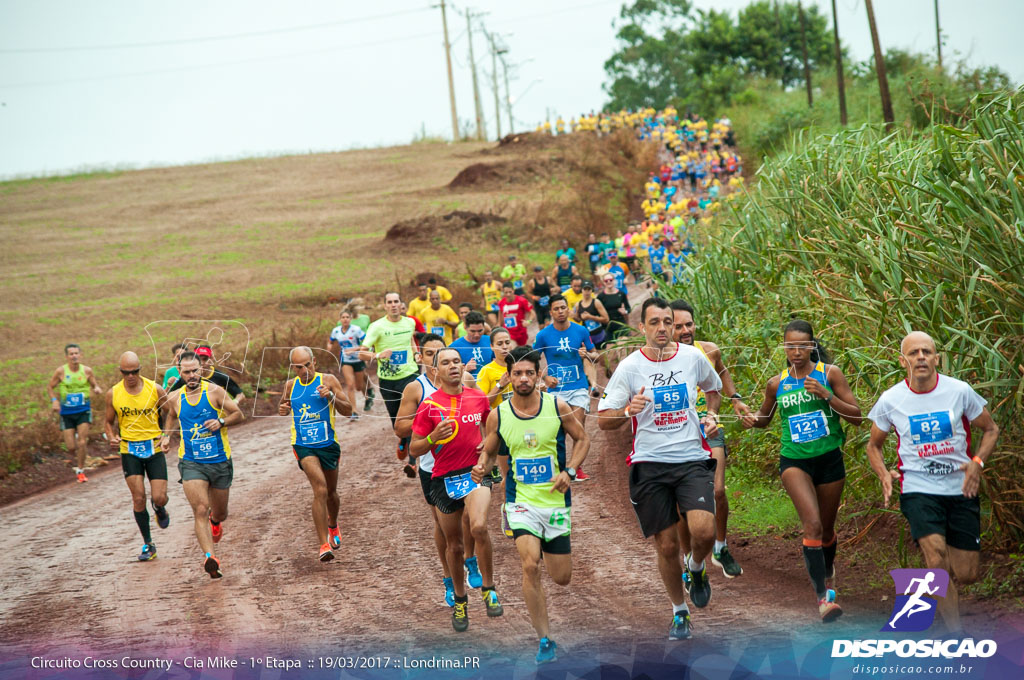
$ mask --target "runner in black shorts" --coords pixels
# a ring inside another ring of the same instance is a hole
[[[977,580],[981,537],[979,487],[982,471],[997,442],[999,431],[986,406],[987,402],[967,383],[937,372],[939,356],[933,339],[925,333],[912,332],[902,340],[899,361],[906,371],[906,379],[884,392],[867,417],[873,422],[867,450],[869,462],[882,484],[884,503],[888,505],[894,480],[900,480],[900,509],[909,522],[912,536],[920,546],[927,567],[944,569],[964,586]],[[960,631],[957,590],[951,581],[944,598],[937,598],[938,610],[950,632]],[[898,470],[887,471],[883,456],[883,445],[891,429],[898,433]],[[971,427],[982,430],[983,436],[975,451],[971,450]]]

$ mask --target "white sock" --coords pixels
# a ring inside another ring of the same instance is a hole
[[[75,474],[82,473],[84,469],[76,467],[75,470]]]
[[[726,541],[720,541],[716,540],[714,544],[714,552],[720,554],[723,548],[727,547]]]
[[[689,613],[688,607],[684,601],[682,604],[677,605],[673,604],[673,615],[685,614]]]
[[[687,565],[690,571],[694,573],[698,573],[704,569],[704,562],[698,563],[694,563],[692,554],[687,557]]]

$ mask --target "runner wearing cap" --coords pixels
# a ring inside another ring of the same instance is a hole
[[[999,428],[986,407],[987,403],[969,384],[938,372],[939,356],[933,338],[922,332],[912,332],[901,341],[899,362],[906,371],[906,379],[883,393],[868,415],[872,425],[867,450],[868,459],[882,486],[884,504],[888,506],[894,480],[900,481],[900,509],[909,522],[912,537],[920,547],[928,569],[944,569],[964,586],[978,579],[981,531],[979,490],[981,475],[998,439]],[[938,610],[949,631],[955,632],[961,629],[957,591],[951,580],[944,598],[936,598]],[[883,453],[884,442],[892,429],[896,429],[898,466],[895,471],[886,469]],[[980,444],[972,452],[971,427],[983,432]]]
[[[110,446],[119,452],[124,477],[132,497],[134,518],[144,541],[142,551],[138,557],[138,561],[148,561],[157,557],[156,547],[151,537],[149,516],[146,505],[145,478],[149,477],[152,502],[159,528],[166,529],[169,525],[169,514],[166,509],[168,475],[165,455],[160,443],[163,436],[160,425],[160,410],[166,406],[167,393],[153,381],[140,375],[140,363],[137,355],[130,351],[122,354],[119,360],[119,369],[123,379],[106,392],[105,433]]]
[[[625,358],[614,371],[599,405],[599,429],[612,430],[631,422],[634,440],[628,457],[630,498],[645,537],[655,537],[659,571],[674,611],[668,638],[674,641],[691,637],[690,613],[685,602],[677,527],[680,513],[685,514],[691,534],[692,552],[685,564],[690,578],[686,588],[694,605],[702,608],[708,605],[712,593],[703,559],[711,552],[714,534],[714,461],[703,437],[716,435],[717,420],[707,417],[703,436],[696,410],[697,388],[702,389],[716,412],[721,381],[711,365],[697,349],[673,341],[673,312],[662,298],[647,298],[641,308],[641,328],[646,340],[644,347]]]
[[[479,483],[471,479],[471,470],[478,461],[483,437],[481,431],[490,409],[487,397],[477,389],[465,387],[463,383],[463,365],[459,353],[451,348],[437,350],[433,360],[441,388],[425,399],[418,407],[412,430],[410,454],[417,457],[432,452],[434,459],[430,491],[447,544],[447,557],[451,574],[462,574],[464,566],[462,516],[464,509],[470,516],[470,530],[474,538],[482,579],[482,594],[488,617],[499,616],[504,612],[494,588],[492,548],[487,526],[487,514],[490,503],[491,477],[486,475]],[[452,618],[453,627],[458,633],[468,629],[468,601],[464,583],[459,579],[454,582],[455,602]]]
[[[68,361],[54,371],[47,385],[47,389],[54,413],[59,414],[60,425],[66,450],[75,457],[75,472],[78,483],[83,483],[87,481],[84,470],[87,452],[88,436],[91,420],[90,390],[98,396],[102,395],[103,391],[97,382],[91,368],[80,363],[82,358],[82,351],[79,345],[71,343],[65,346],[65,356]]]
[[[200,345],[192,352],[199,361],[202,369],[202,380],[207,381],[224,389],[233,400],[240,406],[245,396],[240,386],[228,375],[216,369],[216,364],[214,363],[212,349],[207,345]],[[173,392],[183,388],[186,382],[183,377],[179,377],[174,383],[168,392]]]
[[[312,515],[319,546],[318,559],[323,563],[334,559],[333,551],[341,546],[341,537],[337,522],[340,503],[337,492],[338,468],[340,449],[334,422],[335,412],[345,417],[352,413],[352,406],[337,378],[333,374],[317,372],[312,349],[300,345],[289,352],[290,371],[295,371],[295,377],[286,382],[278,409],[280,416],[292,415],[291,444],[297,463],[306,476],[313,490]]]

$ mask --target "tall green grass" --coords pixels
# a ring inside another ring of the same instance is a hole
[[[992,511],[985,530],[993,543],[1008,547],[1024,544],[1024,469],[1020,455],[1024,430],[1020,418],[1024,404],[1024,92],[976,97],[972,115],[963,127],[937,126],[909,137],[904,130],[887,136],[879,127],[867,126],[814,139],[797,139],[790,151],[765,161],[750,192],[732,202],[730,211],[717,222],[702,254],[693,260],[689,284],[673,292],[694,302],[706,336],[735,345],[729,357],[744,392],[765,387],[765,360],[782,369],[781,327],[792,316],[806,317],[834,347],[866,413],[879,393],[903,377],[897,359],[899,342],[910,329],[931,333],[944,355],[940,370],[967,381],[986,397],[1003,434],[985,476]],[[863,427],[851,440],[852,453],[861,459],[866,432]],[[871,494],[874,482],[862,465],[853,472]]]

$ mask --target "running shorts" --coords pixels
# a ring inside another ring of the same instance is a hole
[[[679,463],[642,462],[631,465],[629,473],[629,484],[630,498],[645,538],[671,527],[677,523],[681,512],[698,510],[715,513],[714,481],[715,459],[709,459]]]
[[[345,362],[341,365],[351,367],[354,372],[364,372],[366,367],[365,362],[360,360],[360,361],[349,362]]]
[[[591,398],[589,390],[585,388],[579,388],[581,389],[558,391],[551,392],[552,395],[557,397],[568,403],[572,407],[582,407],[585,413],[590,413]]]
[[[713,438],[705,440],[708,447],[712,449],[717,448],[726,448],[723,426],[719,426],[716,436]]]
[[[144,475],[151,480],[168,480],[168,473],[166,460],[164,452],[157,452],[147,458],[142,458],[126,453],[120,455],[124,477],[139,475]]]
[[[179,483],[186,481],[199,480],[207,481],[212,489],[229,489],[233,480],[233,464],[231,460],[213,463],[198,463],[191,460],[179,459],[178,468],[180,476]]]
[[[340,446],[336,441],[330,443],[328,446],[320,448],[314,448],[297,445],[293,445],[293,453],[301,470],[301,459],[311,456],[315,456],[319,459],[322,469],[327,470],[336,470],[338,466],[340,458]]]
[[[418,469],[418,473],[422,491],[425,499],[428,505],[434,506],[435,504],[431,496],[431,490],[432,476],[431,472],[426,472],[420,467]]]
[[[790,458],[780,455],[780,476],[787,469],[794,467],[801,469],[810,476],[815,486],[826,484],[844,479],[846,475],[842,451],[838,448],[828,452],[811,458],[801,459]]]
[[[910,525],[912,537],[916,540],[929,535],[938,534],[945,537],[947,545],[965,551],[980,551],[980,501],[978,497],[968,498],[962,495],[939,495],[920,493],[902,493],[900,497],[900,508]]]
[[[522,503],[506,503],[505,508],[508,525],[513,531],[514,538],[524,535],[531,535],[541,540],[542,551],[554,554],[566,554],[570,552],[571,515],[570,508],[540,508]]]
[[[92,415],[91,410],[79,413],[71,414],[60,414],[60,429],[62,430],[77,429],[78,426],[82,424],[90,424],[92,421]]]
[[[418,372],[396,380],[378,379],[378,385],[380,394],[385,404],[393,427],[399,409],[403,392],[406,386],[418,379]]]
[[[450,497],[446,489],[445,478],[449,478],[468,473],[472,470],[472,466],[450,472],[441,477],[433,477],[431,481],[430,494],[433,504],[438,510],[444,514],[451,514],[463,509],[465,505],[464,498],[454,499]],[[479,486],[490,488],[493,482],[491,476],[486,474]]]

